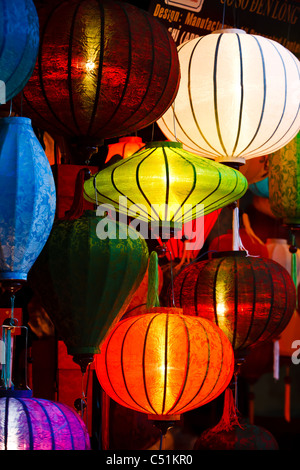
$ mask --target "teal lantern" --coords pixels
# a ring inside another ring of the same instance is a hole
[[[56,327],[58,333],[66,345],[68,352],[84,372],[89,363],[93,361],[93,355],[99,352],[99,346],[111,327],[124,313],[135,291],[143,279],[148,263],[148,249],[145,240],[138,236],[138,232],[130,226],[111,220],[106,238],[100,234],[100,227],[106,223],[106,217],[96,215],[96,211],[87,211],[80,217],[73,220],[60,220],[56,222],[46,245],[30,272],[29,281],[32,288],[39,296],[42,304]]]
[[[18,285],[26,282],[28,272],[43,248],[51,231],[55,215],[56,201],[55,185],[50,165],[43,149],[34,133],[30,119],[22,117],[10,117],[0,119],[0,254],[0,283],[4,286]]]
[[[7,102],[16,96],[25,86],[32,74],[35,64],[38,52],[39,42],[39,21],[35,6],[32,0],[0,0],[0,99],[0,104]]]

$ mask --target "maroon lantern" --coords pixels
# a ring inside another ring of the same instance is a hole
[[[175,306],[191,314],[203,317],[216,323],[228,337],[234,349],[236,359],[243,357],[248,350],[263,342],[277,337],[284,329],[288,323],[295,309],[296,293],[293,281],[287,270],[273,260],[258,257],[246,256],[246,252],[231,252],[215,254],[213,259],[197,262],[189,265],[180,272],[174,280],[174,296]],[[171,292],[169,298],[170,305],[173,305],[173,296]]]
[[[150,125],[158,119],[170,105],[176,95],[180,78],[180,71],[176,45],[164,25],[147,12],[127,3],[102,0],[71,0],[60,2],[48,2],[37,9],[40,23],[40,44],[37,62],[33,73],[23,92],[23,112],[30,117],[36,126],[47,131],[51,134],[74,138],[84,145],[98,144],[104,139],[126,135]]]

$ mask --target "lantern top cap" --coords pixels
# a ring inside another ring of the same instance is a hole
[[[33,394],[31,389],[6,389],[3,388],[2,390],[0,387],[0,398],[32,398]]]
[[[212,258],[216,258],[231,257],[246,257],[247,254],[246,251],[219,251],[221,252],[212,253]]]
[[[0,122],[3,123],[19,125],[20,124],[25,125],[23,124],[31,125],[31,119],[26,117],[12,116],[8,117],[3,117]]]
[[[183,147],[181,142],[173,141],[155,141],[153,142],[148,142],[145,147],[145,148],[162,147],[176,148],[180,148],[182,149]]]
[[[211,34],[215,34],[232,33],[243,34],[247,34],[245,30],[236,28],[227,28],[223,29],[219,29],[212,32]]]

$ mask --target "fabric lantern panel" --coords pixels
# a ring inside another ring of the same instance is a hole
[[[56,195],[55,184],[49,162],[32,128],[30,119],[21,117],[10,117],[0,119],[0,185],[1,189],[0,210],[0,282],[23,281],[27,281],[27,274],[46,243],[52,227],[55,215]]]
[[[1,424],[0,433],[0,449],[3,450],[65,450],[69,451],[74,450],[89,450],[91,449],[89,436],[85,424],[78,414],[68,406],[64,404],[40,398],[33,398],[31,390],[19,390],[15,392],[11,390],[8,396],[2,396],[8,393],[2,391],[0,397],[0,420]]]
[[[0,105],[9,101],[17,95],[24,87],[28,81],[34,69],[37,57],[39,45],[39,22],[37,12],[34,4],[32,0],[16,0],[13,2],[6,0],[0,0],[0,69],[1,73],[0,80]]]
[[[155,18],[147,12],[127,3],[102,0],[75,0],[71,2],[49,3],[38,7],[40,26],[40,45],[38,59],[31,78],[24,90],[23,110],[31,117],[36,126],[54,135],[61,135],[86,144],[94,143],[98,144],[104,139],[126,135],[143,128],[156,121],[165,111],[173,100],[177,91],[180,77],[177,49],[175,43],[164,26]]]
[[[275,261],[265,258],[246,256],[245,252],[239,251],[223,254],[218,252],[213,259],[197,262],[184,268],[174,279],[174,292],[175,306],[182,309],[188,314],[196,315],[214,322],[219,326],[229,339],[237,358],[244,357],[248,350],[264,342],[278,337],[288,324],[295,309],[296,297],[295,287],[291,277],[287,271]],[[173,301],[173,293],[169,295],[169,306]]]
[[[299,188],[300,170],[300,132],[296,137],[286,145],[279,150],[271,154],[269,158],[270,165],[269,168],[269,200],[272,213],[278,218],[283,219],[283,223],[288,225],[291,228],[300,226],[300,192]]]
[[[138,151],[145,146],[145,143],[143,142],[141,137],[133,136],[123,137],[119,138],[118,143],[108,144],[108,153],[106,158],[105,163],[110,162],[111,158],[117,155],[121,156],[122,158],[126,158],[131,155]]]
[[[264,179],[255,183],[249,185],[249,189],[254,195],[259,196],[265,198],[269,198],[269,179],[268,177]]]
[[[221,394],[230,382],[233,373],[234,359],[231,345],[223,332],[212,323],[204,319],[183,315],[181,309],[177,309],[157,307],[150,310],[149,313],[125,319],[118,323],[107,337],[95,359],[96,374],[102,388],[113,400],[122,405],[147,414],[151,419],[178,419],[179,415],[209,402]]]
[[[277,42],[257,35],[247,34],[244,30],[224,29],[183,43],[178,48],[181,76],[180,86],[174,102],[157,122],[164,135],[170,140],[174,140],[174,135],[186,150],[218,161],[242,164],[248,159],[270,154],[284,146],[295,137],[300,127],[299,101],[300,81],[300,62],[292,53]]]
[[[88,201],[106,204],[131,218],[135,218],[147,224],[151,222],[151,228],[168,226],[181,228],[181,224],[210,213],[238,199],[246,192],[248,184],[246,178],[237,171],[183,150],[181,144],[177,142],[151,142],[146,145],[144,149],[125,159],[108,167],[92,176],[84,185],[85,197]]]
[[[96,215],[95,211],[86,211],[79,219],[57,221],[54,225],[47,244],[31,270],[29,277],[30,286],[39,297],[44,308],[56,327],[59,335],[66,345],[69,354],[74,357],[74,361],[86,367],[86,363],[92,362],[94,354],[99,351],[99,346],[110,329],[125,311],[134,293],[142,280],[147,268],[148,258],[148,249],[145,240],[138,236],[134,229],[124,224],[112,222],[107,238],[99,239],[99,225],[106,223],[105,218]]]

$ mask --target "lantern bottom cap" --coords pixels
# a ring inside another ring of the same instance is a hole
[[[180,415],[176,414],[172,415],[157,415],[149,414],[148,417],[149,420],[156,421],[176,421],[180,420]]]

